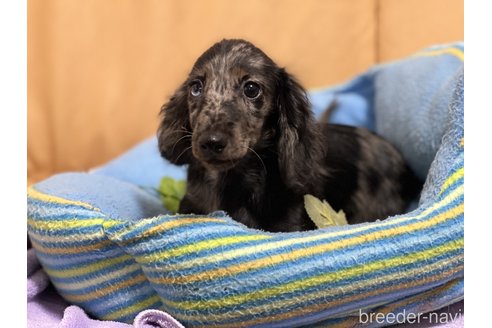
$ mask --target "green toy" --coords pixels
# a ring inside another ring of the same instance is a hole
[[[184,197],[186,190],[186,180],[176,180],[170,177],[165,176],[161,179],[160,184],[158,190],[159,191],[161,200],[166,208],[174,213],[177,213],[181,199]]]

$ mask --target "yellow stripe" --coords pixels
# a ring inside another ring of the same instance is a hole
[[[446,179],[445,183],[442,186],[440,192],[441,195],[445,189],[449,188],[449,186],[453,184],[458,180],[464,176],[464,167],[462,167],[459,169]]]
[[[431,50],[420,52],[414,55],[418,57],[423,56],[439,56],[445,54],[453,55],[462,61],[464,61],[464,52],[457,48],[451,47],[449,48],[439,49],[435,50]]]
[[[154,225],[156,220],[160,220],[161,216],[156,216],[158,217],[148,218],[144,218],[139,220],[135,222],[125,221],[119,220],[118,222],[117,220],[109,221],[114,223],[122,225],[121,227],[116,230],[112,232],[113,238],[113,239],[117,239],[119,240],[124,239],[123,236],[128,233],[141,228],[147,225]],[[104,224],[104,228],[107,228],[107,224],[106,221]]]
[[[345,298],[339,302],[338,306],[360,300],[365,299],[389,292],[396,292],[422,285],[432,283],[439,280],[450,277],[458,272],[463,270],[464,266],[459,264],[458,266],[439,273],[439,275],[429,277],[424,279],[402,283],[392,286],[382,288],[368,292],[364,294],[358,294]],[[233,328],[248,327],[263,323],[272,323],[276,321],[281,321],[290,319],[299,316],[304,316],[308,313],[314,313],[334,307],[333,302],[328,303],[319,301],[321,302],[314,305],[303,307],[298,307],[287,313],[280,313],[282,314],[264,316],[258,319],[253,319],[245,321],[223,324],[215,324],[212,326],[216,328],[225,327],[235,327]],[[177,319],[181,319],[180,314],[173,314]],[[354,327],[350,325],[346,327]]]
[[[169,300],[163,300],[165,304],[184,310],[201,310],[231,306],[271,297],[325,284],[332,283],[340,280],[358,276],[362,273],[366,274],[373,272],[422,261],[439,255],[463,248],[464,242],[462,238],[424,251],[409,254],[388,259],[381,260],[368,264],[356,266],[341,270],[303,279],[298,280],[288,283],[238,295],[235,295],[218,299],[195,301],[189,301],[177,302]],[[423,264],[421,268],[427,268]]]
[[[93,300],[102,297],[106,296],[109,294],[120,291],[122,289],[131,287],[146,281],[145,275],[141,274],[126,280],[122,281],[118,283],[112,284],[104,288],[98,289],[92,292],[86,293],[79,295],[74,295],[61,292],[62,296],[66,299],[72,302],[84,302]],[[55,282],[54,284],[56,287],[57,285]]]
[[[83,207],[89,209],[93,210],[100,211],[98,208],[94,207],[91,205],[83,202],[77,201],[68,200],[60,197],[48,195],[34,189],[34,187],[29,187],[28,190],[28,196],[34,199],[35,199],[46,202],[63,205],[74,205]]]
[[[122,226],[111,233],[111,234],[117,238],[112,238],[114,239],[121,238],[122,235],[127,232],[145,225],[154,222],[155,219],[159,219],[159,215],[158,217],[141,219],[138,221],[134,222],[119,220],[109,220],[103,223],[103,226],[105,229],[108,228],[108,223],[112,224],[112,226],[116,225],[120,225]]]
[[[215,263],[245,256],[255,254],[269,250],[273,250],[287,246],[292,246],[319,240],[327,239],[328,237],[324,234],[318,234],[310,237],[288,239],[279,241],[266,243],[228,251],[213,255],[206,255],[203,257],[194,258],[190,260],[181,262],[174,264],[170,264],[166,263],[165,266],[161,266],[149,268],[147,271],[154,272],[162,272],[177,271],[193,267],[199,267],[211,263]]]
[[[68,278],[80,276],[85,275],[99,271],[126,261],[133,258],[129,255],[125,255],[101,261],[91,264],[79,267],[73,269],[69,269],[61,270],[51,269],[45,266],[44,268],[47,273],[52,277],[59,278]]]
[[[419,221],[408,225],[397,227],[389,231],[377,231],[360,236],[357,236],[340,241],[335,241],[325,244],[319,245],[304,249],[299,249],[286,253],[273,255],[269,257],[241,263],[221,268],[214,269],[202,272],[192,275],[186,275],[175,277],[170,277],[150,278],[150,280],[156,283],[179,284],[183,283],[187,284],[195,281],[215,279],[219,277],[234,275],[248,271],[263,268],[269,266],[292,261],[305,257],[332,251],[350,246],[395,236],[433,226],[439,223],[455,217],[459,214],[463,213],[463,203],[447,211],[436,216],[431,220]]]
[[[86,245],[82,245],[71,247],[46,247],[40,244],[33,239],[31,241],[33,245],[36,250],[41,251],[48,254],[77,254],[85,252],[94,251],[98,251],[102,248],[112,244],[112,242],[108,240],[104,240],[99,242]]]
[[[105,219],[100,218],[82,219],[78,218],[68,219],[53,221],[46,221],[36,220],[29,217],[27,222],[29,226],[35,229],[52,231],[55,230],[59,231],[62,230],[66,230],[78,228],[92,227],[96,227],[101,226]]]
[[[360,227],[355,227],[349,230],[345,230],[333,232],[327,231],[317,235],[297,238],[292,238],[285,240],[233,250],[214,255],[210,255],[171,265],[166,264],[164,267],[158,267],[148,268],[149,271],[155,271],[160,272],[165,271],[178,270],[191,267],[198,267],[205,264],[236,258],[247,255],[252,254],[265,250],[271,250],[289,245],[295,245],[320,240],[329,239],[335,237],[341,237],[355,233],[362,232],[375,227],[374,225],[364,225]],[[389,221],[384,221],[377,224],[378,229],[390,225],[402,223],[422,218],[439,208],[447,205],[463,194],[463,186],[460,186],[447,195],[444,199],[436,203],[431,207],[425,210],[420,214],[416,216],[403,217]]]
[[[160,233],[171,230],[171,229],[187,225],[200,223],[213,222],[226,222],[222,219],[212,218],[204,217],[206,218],[196,217],[191,218],[178,218],[172,221],[167,221],[155,226],[151,226],[148,230],[143,231],[136,236],[127,240],[124,240],[120,243],[124,244],[128,244],[137,240],[151,236],[155,234]],[[124,235],[148,224],[153,225],[156,221],[153,219],[149,219],[141,224],[131,225],[119,231],[114,235],[113,239],[117,239],[119,240],[124,239]]]
[[[161,299],[156,295],[140,302],[136,303],[133,305],[109,314],[103,317],[103,319],[108,320],[114,320],[125,317],[125,316],[139,312],[146,309],[150,306]]]
[[[111,228],[111,227],[119,225],[124,224],[125,221],[123,221],[111,219],[106,218],[102,224],[104,229]]]
[[[196,243],[187,245],[180,247],[159,252],[144,256],[137,257],[137,261],[140,263],[148,263],[163,260],[168,258],[173,257],[184,255],[189,253],[202,251],[205,250],[249,241],[263,240],[272,238],[271,236],[265,235],[261,235],[253,234],[255,235],[237,236],[225,237],[201,241]]]
[[[334,287],[325,289],[312,293],[306,293],[295,298],[295,302],[299,304],[317,299],[325,298],[340,295],[341,288],[343,288],[343,293],[346,294],[380,284],[382,282],[397,279],[405,279],[409,277],[415,277],[428,272],[463,260],[463,253],[450,258],[441,260],[426,267],[422,266],[401,272],[392,273],[363,281],[359,283],[355,284],[346,285],[342,287]],[[179,319],[187,320],[210,321],[214,321],[239,318],[245,315],[244,313],[231,311],[226,313],[207,315],[179,315]],[[248,307],[248,313],[255,313],[255,315],[263,315],[265,311],[272,312],[292,305],[293,300],[288,299],[269,303],[267,310],[264,305],[252,306]],[[330,307],[334,307],[346,302],[340,298],[335,301],[330,302]],[[363,294],[357,293],[361,299],[367,297]]]
[[[56,286],[64,290],[69,290],[73,291],[82,289],[104,283],[105,282],[122,277],[123,276],[137,271],[141,269],[140,265],[136,264],[133,264],[128,266],[99,275],[93,278],[83,279],[73,282],[66,283],[58,282],[55,283]]]

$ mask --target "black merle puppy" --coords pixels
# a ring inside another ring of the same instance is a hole
[[[304,209],[303,196],[309,194],[327,200],[335,210],[343,209],[349,223],[372,221],[402,212],[419,191],[420,185],[398,152],[387,141],[364,129],[338,125],[317,123],[313,117],[305,91],[293,77],[277,65],[257,47],[244,40],[224,40],[214,45],[198,58],[187,79],[161,110],[162,120],[158,133],[159,149],[163,157],[176,164],[189,164],[187,191],[178,212],[204,214],[217,210],[225,210],[234,219],[250,227],[274,232],[308,230],[316,228]]]

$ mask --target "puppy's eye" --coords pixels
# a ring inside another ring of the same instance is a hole
[[[255,99],[259,96],[261,92],[261,88],[260,87],[257,83],[253,82],[249,81],[251,82],[247,82],[244,86],[244,94],[247,98],[251,99]]]
[[[190,92],[192,96],[197,97],[201,95],[202,93],[203,88],[203,84],[200,80],[196,80],[192,82],[190,88]]]

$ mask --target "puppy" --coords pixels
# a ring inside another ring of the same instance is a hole
[[[217,210],[224,210],[234,219],[249,227],[274,232],[300,231],[316,229],[305,210],[303,198],[306,193],[328,202],[336,210],[343,209],[350,224],[376,220],[403,212],[420,190],[421,184],[409,169],[399,153],[391,144],[365,129],[338,125],[318,123],[314,120],[306,93],[294,77],[278,66],[263,52],[245,40],[224,40],[215,44],[198,58],[186,80],[161,110],[162,118],[158,132],[158,145],[162,156],[177,165],[188,164],[188,182],[186,194],[180,205],[179,213],[205,214]]]

